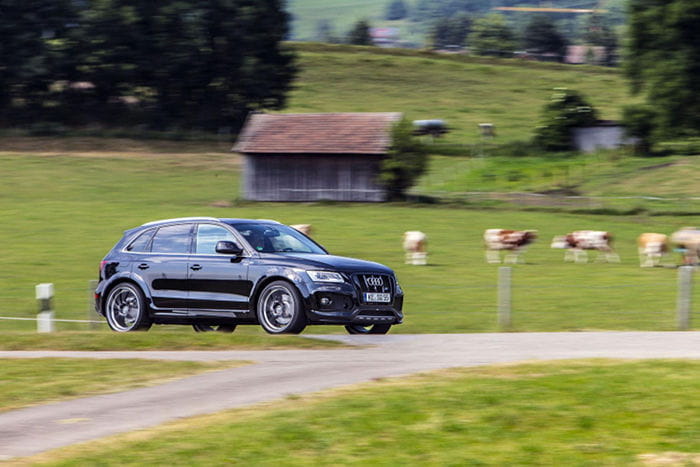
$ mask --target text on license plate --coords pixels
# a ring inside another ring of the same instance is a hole
[[[383,303],[387,303],[391,302],[391,293],[374,293],[364,292],[364,301],[367,302]]]

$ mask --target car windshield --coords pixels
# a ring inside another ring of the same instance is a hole
[[[234,224],[232,225],[246,240],[255,251],[266,253],[276,253],[280,252],[291,253],[301,253],[326,254],[326,252],[316,244],[298,231],[290,227],[279,224],[258,224],[248,223],[246,224]]]

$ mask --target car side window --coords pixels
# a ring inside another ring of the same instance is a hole
[[[178,225],[167,226],[159,228],[153,239],[151,252],[156,253],[163,253],[184,254],[189,253],[191,240],[190,234],[191,230],[191,224],[180,224]]]
[[[155,231],[155,229],[151,229],[141,234],[134,240],[130,243],[126,250],[132,252],[149,252],[150,250],[149,245]]]
[[[199,224],[197,230],[195,254],[217,254],[215,250],[217,242],[222,241],[232,241],[237,242],[237,240],[231,232],[225,228],[220,226],[208,224]]]

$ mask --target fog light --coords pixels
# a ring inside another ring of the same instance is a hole
[[[329,298],[327,297],[322,297],[320,300],[321,305],[323,306],[327,306],[331,304],[332,302],[333,301]]]

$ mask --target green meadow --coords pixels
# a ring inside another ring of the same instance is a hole
[[[635,237],[646,231],[671,232],[684,225],[698,225],[698,216],[603,215],[423,204],[252,203],[240,201],[237,159],[228,153],[101,156],[6,154],[0,156],[3,183],[0,187],[0,245],[0,316],[33,318],[37,310],[33,286],[47,281],[56,284],[55,310],[57,319],[94,319],[88,308],[88,281],[97,277],[99,261],[125,230],[154,219],[198,215],[276,219],[284,223],[310,223],[315,227],[314,237],[334,254],[382,262],[395,269],[406,292],[406,322],[391,332],[473,332],[497,330],[496,313],[497,265],[485,264],[481,235],[486,228],[538,229],[539,239],[524,256],[526,263],[513,266],[513,331],[545,331],[591,329],[645,329],[664,330],[675,329],[676,269],[670,268],[640,269],[636,255]],[[548,248],[552,236],[579,229],[598,229],[614,232],[622,264],[572,264],[563,262],[564,251]],[[400,237],[406,230],[423,230],[429,237],[429,266],[423,267],[405,265]],[[0,330],[33,331],[34,321],[0,320]],[[58,323],[59,331],[87,329],[83,323]],[[177,327],[178,332],[193,332],[187,327]],[[319,332],[337,329],[314,328]],[[669,265],[678,258],[668,258]]]
[[[700,406],[700,362],[666,360],[634,362],[586,360],[480,367],[429,373],[408,378],[383,380],[348,388],[295,397],[250,408],[183,420],[155,428],[74,446],[25,460],[33,465],[232,465],[525,465],[696,465],[700,458],[700,423],[696,417]],[[675,459],[675,463],[660,463],[664,459]]]

